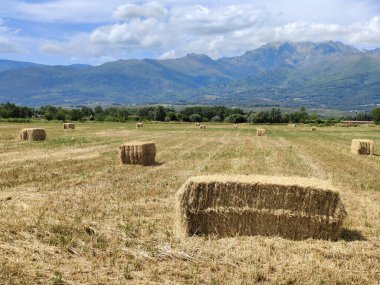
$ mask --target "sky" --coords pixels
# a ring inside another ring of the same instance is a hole
[[[278,41],[312,41],[317,42],[330,40],[338,41],[364,49],[380,48],[380,0],[249,0],[234,1],[230,0],[180,1],[167,0],[159,1],[93,0],[0,0],[0,59],[34,62],[53,65],[61,64],[65,65],[82,63],[95,65],[120,59],[141,58],[158,58],[163,59],[180,57],[190,53],[199,53],[206,54],[213,58],[240,55],[249,50],[255,49],[266,43]]]

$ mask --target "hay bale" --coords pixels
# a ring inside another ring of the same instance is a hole
[[[136,127],[139,128],[143,127],[143,123],[142,122],[138,122],[137,124],[136,122]]]
[[[288,127],[295,128],[296,126],[296,124],[288,124]]]
[[[197,235],[224,237],[261,235],[266,236],[279,236],[295,240],[300,240],[309,238],[338,240],[346,212],[338,194],[328,182],[319,180],[296,177],[242,176],[215,176],[202,176],[190,178],[178,191],[176,195],[176,229],[179,236],[186,237]]]
[[[195,125],[196,127],[200,127],[201,124],[200,123],[196,123]]]
[[[238,126],[239,125],[235,124],[234,123],[233,128],[238,128]]]
[[[122,164],[137,164],[146,166],[147,165],[151,165],[155,164],[156,148],[155,143],[149,142],[132,142],[124,144],[119,147],[120,151],[120,159]]]
[[[311,127],[311,131],[316,131],[317,129],[317,127],[313,126]]]
[[[351,153],[359,155],[373,155],[374,153],[374,143],[372,140],[358,139],[353,139],[351,145]]]
[[[41,128],[26,128],[21,130],[20,139],[23,140],[35,141],[44,140],[46,139],[46,133],[45,129]]]
[[[64,123],[63,125],[64,129],[75,129],[75,124],[73,123]]]
[[[259,136],[266,136],[266,130],[264,129],[257,129],[256,131],[256,135]]]
[[[206,126],[204,125],[200,125],[199,128],[202,129],[206,129]]]

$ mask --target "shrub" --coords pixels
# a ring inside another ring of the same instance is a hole
[[[221,122],[221,120],[220,116],[217,115],[215,116],[210,120],[213,122]]]
[[[242,123],[247,121],[246,117],[244,115],[238,114],[233,114],[229,116],[225,119],[225,122],[233,123],[237,124],[235,123]]]
[[[193,114],[189,116],[189,120],[192,122],[202,122],[202,117],[198,114]]]

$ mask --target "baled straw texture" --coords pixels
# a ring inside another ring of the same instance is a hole
[[[21,130],[20,139],[23,140],[36,141],[41,140],[45,140],[46,138],[46,133],[45,129],[39,128],[26,128]]]
[[[346,214],[345,209],[340,200],[339,195],[328,182],[315,179],[292,177],[244,176],[215,176],[202,176],[190,178],[178,191],[176,195],[176,223],[178,235],[182,237],[197,235],[208,235],[220,237],[261,235],[266,236],[281,236],[289,239],[298,240],[310,238],[336,240],[340,235],[342,224]]]
[[[64,123],[63,125],[64,129],[75,129],[75,124],[73,123]]]
[[[206,125],[200,125],[200,127],[199,125],[200,129],[206,129]]]
[[[316,131],[317,129],[317,127],[313,127],[315,126],[311,127],[311,131]]]
[[[372,140],[358,139],[353,139],[351,145],[351,153],[361,155],[373,155],[374,153],[374,143]]]
[[[264,129],[257,129],[256,131],[256,135],[259,136],[265,136],[266,134],[266,130]]]
[[[296,127],[296,124],[288,124],[288,128],[289,127],[293,128]]]
[[[146,166],[147,165],[151,165],[155,164],[156,148],[155,143],[149,142],[133,142],[131,143],[124,144],[119,147],[120,151],[120,157],[121,163],[126,164],[137,164]]]
[[[196,123],[195,125],[196,127],[200,127],[201,124],[200,123]]]
[[[139,122],[137,123],[136,124],[137,129],[138,128],[143,127],[143,123]]]

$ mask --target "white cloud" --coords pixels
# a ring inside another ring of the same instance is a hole
[[[141,17],[150,18],[160,18],[164,17],[167,13],[168,12],[166,8],[160,4],[156,2],[151,2],[141,5],[131,4],[127,4],[120,6],[114,11],[113,16],[115,18],[121,20],[127,20],[131,18],[137,18]]]
[[[0,18],[0,53],[20,53],[23,51],[21,47],[13,40],[14,35],[19,31],[15,30],[12,30],[7,27],[4,20]]]
[[[271,41],[315,41],[338,40],[357,45],[368,47],[380,46],[380,18],[376,15],[360,21],[355,21],[348,24],[333,20],[327,21],[328,17],[320,21],[312,21],[300,16],[293,19],[289,14],[281,13],[282,4],[274,10],[274,0],[267,0],[266,6],[263,0],[258,0],[259,6],[250,4],[210,5],[163,4],[164,1],[141,4],[124,4],[115,9],[111,15],[120,22],[99,26],[89,33],[80,33],[64,42],[46,41],[41,45],[40,50],[44,52],[64,53],[77,57],[94,57],[109,56],[113,58],[120,57],[129,57],[134,54],[153,53],[163,59],[182,56],[188,53],[205,53],[215,58],[223,56],[237,55]],[[333,3],[342,3],[343,0],[335,0],[329,4],[327,0],[321,0],[329,8],[333,8]],[[323,7],[316,4],[312,4],[316,11],[322,11]],[[295,0],[290,0],[289,5],[295,8]],[[359,11],[365,11],[364,6],[357,5]],[[300,4],[301,11],[305,5]],[[296,16],[299,11],[292,14]]]

